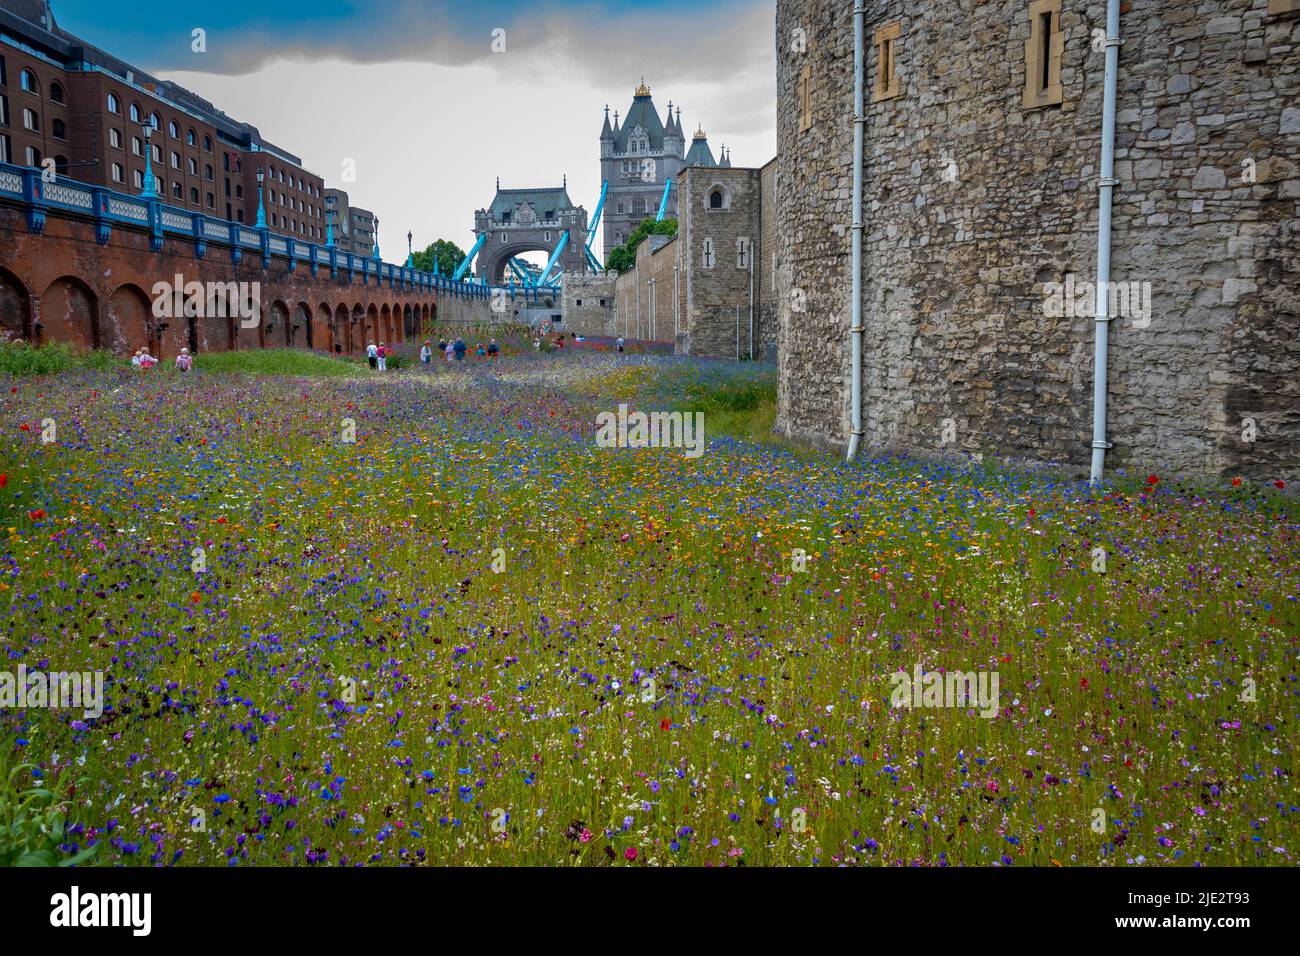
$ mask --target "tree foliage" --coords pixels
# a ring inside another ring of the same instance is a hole
[[[674,218],[665,218],[661,222],[649,217],[640,223],[623,244],[615,248],[608,256],[606,262],[606,269],[622,273],[635,266],[636,249],[640,242],[650,235],[676,236],[679,222]]]
[[[422,251],[414,252],[412,258],[414,268],[422,271],[431,272],[437,271],[440,275],[449,277],[453,274],[465,257],[465,252],[457,245],[449,240],[439,239]]]

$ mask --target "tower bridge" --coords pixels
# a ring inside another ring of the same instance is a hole
[[[523,266],[511,262],[525,252],[546,252],[550,258],[537,284],[553,281],[559,272],[578,274],[587,271],[588,216],[584,207],[574,204],[567,194],[567,179],[558,187],[502,189],[498,178],[496,195],[488,207],[476,211],[474,231],[477,237],[465,263],[477,256],[474,275],[492,285],[500,285],[513,278],[524,281]]]

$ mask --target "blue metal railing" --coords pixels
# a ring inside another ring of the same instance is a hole
[[[246,249],[260,255],[264,269],[269,267],[272,258],[287,259],[291,273],[303,262],[315,276],[320,268],[327,268],[332,279],[344,271],[351,282],[359,274],[364,284],[389,282],[390,287],[444,293],[457,298],[490,299],[495,289],[511,292],[509,286],[491,286],[481,282],[461,281],[425,271],[387,263],[370,256],[358,256],[324,244],[303,241],[249,225],[213,217],[168,204],[159,199],[148,199],[58,176],[46,183],[41,169],[0,162],[0,200],[24,207],[30,232],[43,232],[46,216],[52,212],[94,221],[98,243],[107,244],[115,227],[149,231],[153,250],[161,251],[164,237],[191,239],[197,258],[205,257],[209,245],[229,248],[233,262],[239,262]],[[559,286],[538,286],[522,290],[527,299],[560,294]]]

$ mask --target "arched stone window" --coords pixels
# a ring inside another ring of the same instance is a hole
[[[716,188],[710,192],[709,199],[709,208],[714,209],[722,209],[724,204],[722,191]]]

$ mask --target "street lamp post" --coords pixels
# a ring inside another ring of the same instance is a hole
[[[327,227],[326,240],[325,244],[327,248],[333,248],[335,245],[335,240],[332,225],[333,216],[335,211],[330,208],[327,212]]]
[[[408,258],[406,264],[406,268],[413,268],[413,245],[412,247],[413,236],[412,232],[408,230]]]
[[[380,253],[378,243],[378,221],[377,217],[373,217],[373,239],[374,243],[373,248],[373,259],[380,260]]]
[[[256,227],[260,229],[265,229],[267,225],[263,199],[263,187],[265,175],[262,168],[257,168],[256,177],[258,184],[258,207],[256,223]]]
[[[146,122],[143,127],[146,162],[146,168],[144,172],[144,181],[141,196],[147,199],[155,199],[158,195],[155,186],[155,179],[152,169],[152,154],[151,137],[153,129],[151,122]]]

